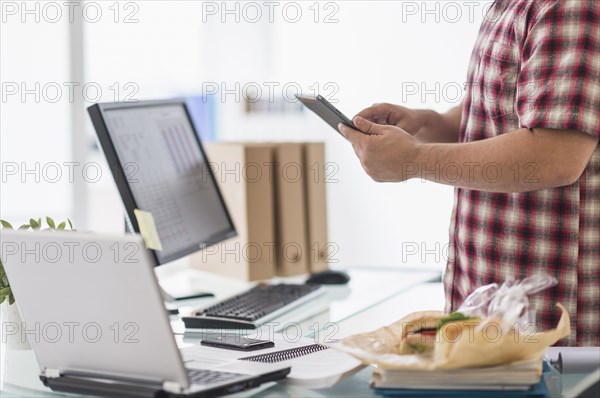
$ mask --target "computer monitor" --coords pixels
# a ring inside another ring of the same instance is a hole
[[[122,198],[130,225],[135,232],[141,232],[133,210],[138,209],[152,213],[163,251],[153,251],[157,266],[170,262],[236,235],[236,231],[190,116],[185,101],[177,99],[162,101],[145,101],[133,103],[118,103],[96,104],[87,109]]]

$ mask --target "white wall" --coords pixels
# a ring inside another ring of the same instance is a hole
[[[7,16],[2,2],[2,22],[0,26],[0,69],[1,91],[0,114],[0,161],[2,165],[2,177],[0,183],[0,216],[16,224],[24,223],[31,217],[43,217],[47,215],[61,219],[70,215],[73,204],[71,198],[70,170],[81,173],[81,169],[64,165],[71,161],[69,135],[69,90],[65,83],[69,81],[67,27],[66,21],[51,23],[40,19],[36,21],[36,15],[25,15],[25,24],[21,20],[21,15]]]
[[[232,88],[237,84],[276,82],[282,85],[296,83],[306,92],[317,82],[322,89],[330,82],[339,90],[334,97],[340,109],[350,116],[374,102],[390,102],[442,111],[456,104],[455,91],[447,91],[451,98],[436,98],[435,92],[422,99],[420,95],[406,96],[406,83],[435,88],[436,83],[453,87],[464,83],[470,53],[485,9],[490,2],[409,1],[343,1],[318,3],[319,21],[315,23],[314,2],[295,2],[303,14],[299,22],[292,23],[293,9],[284,15],[284,1],[275,10],[272,23],[268,19],[268,9],[262,6],[263,18],[257,24],[249,21],[255,14],[242,14],[247,2],[228,2],[229,10],[237,6],[241,13],[237,23],[233,14],[210,14],[205,11],[222,7],[222,2],[160,1],[135,1],[128,9],[121,1],[117,22],[110,2],[100,2],[104,13],[99,21],[85,24],[86,82],[93,82],[104,88],[101,101],[112,101],[133,93],[135,99],[157,98],[200,93],[208,82]],[[243,105],[230,95],[219,103],[219,136],[223,139],[265,140],[317,140],[327,142],[327,160],[338,167],[337,182],[328,184],[330,240],[341,248],[336,257],[341,264],[416,265],[422,262],[442,266],[444,258],[432,255],[422,260],[417,256],[402,258],[402,244],[424,244],[430,249],[446,243],[452,196],[452,189],[418,181],[400,184],[376,184],[364,174],[349,145],[309,112],[297,115],[249,116],[243,113]],[[30,161],[69,158],[68,104],[23,104],[14,102],[2,102],[2,162],[26,159]],[[2,25],[2,81],[47,80],[64,81],[67,60],[65,24],[21,23],[17,21]],[[59,215],[72,213],[68,185],[2,183],[1,217],[17,218],[33,209]],[[103,178],[90,186],[90,226],[96,230],[122,230],[121,204],[105,164]],[[101,154],[90,152],[89,161],[103,163]],[[324,23],[324,17],[332,12],[337,23]],[[93,141],[93,133],[88,123],[86,135]],[[125,16],[132,14],[133,23],[124,23]],[[108,87],[119,87],[119,96]]]

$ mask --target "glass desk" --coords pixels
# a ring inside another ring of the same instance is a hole
[[[350,335],[375,329],[393,322],[413,311],[443,309],[444,300],[442,287],[440,283],[440,273],[432,270],[414,270],[368,267],[354,267],[347,270],[353,279],[348,286],[326,286],[327,302],[323,312],[302,317],[301,312],[295,315],[304,336],[313,337],[316,332],[323,332],[328,325],[335,324],[335,338],[342,338]],[[35,397],[66,396],[54,393],[42,385],[38,377],[39,370],[32,350],[6,350],[2,345],[2,364],[0,378],[1,384],[0,397]],[[265,397],[375,397],[369,386],[372,369],[366,368],[341,381],[331,388],[314,390],[281,383],[269,383],[255,389],[232,395],[236,397],[260,396]],[[192,333],[185,333],[182,322],[176,317],[172,317],[172,326],[179,345],[199,344],[200,338]],[[247,288],[248,284],[237,281],[219,280],[217,285],[213,280],[211,286],[221,286],[223,290],[216,292],[218,299]],[[197,278],[204,280],[213,276],[201,274],[197,271],[187,269],[182,273],[178,273],[171,282],[177,283],[178,278],[192,279]],[[182,310],[208,305],[216,299],[197,299],[183,303]],[[568,375],[563,382],[565,387],[575,384],[586,375]],[[285,282],[294,282],[297,280],[285,278]]]

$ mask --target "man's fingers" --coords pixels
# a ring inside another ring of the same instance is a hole
[[[389,117],[390,113],[390,108],[385,104],[375,104],[370,107],[363,110],[356,115],[356,117],[361,117],[365,119],[370,120],[377,123],[384,124],[388,124],[387,121]]]
[[[365,138],[363,133],[352,128],[342,123],[341,122],[338,126],[340,133],[349,140],[352,144],[356,151],[361,148],[361,144],[363,139]]]
[[[362,117],[358,116],[354,118],[353,122],[358,129],[364,133],[372,135],[377,135],[382,134],[382,129],[384,126],[374,123]]]
[[[342,135],[352,142],[358,142],[362,137],[361,138],[362,133],[342,123],[338,124],[338,129]]]
[[[363,110],[356,115],[356,117],[362,117],[366,119],[372,120],[375,117],[380,113],[375,106],[373,106]]]

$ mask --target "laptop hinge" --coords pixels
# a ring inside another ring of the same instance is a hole
[[[161,381],[156,380],[156,381],[131,378],[114,376],[115,375],[93,373],[89,371],[76,371],[68,370],[60,371],[56,369],[45,368],[41,376],[50,379],[69,379],[73,380],[76,379],[80,380],[89,379],[93,379],[99,382],[134,384],[141,386],[153,386],[158,389],[161,385]],[[163,382],[166,384],[168,383],[179,386],[179,384],[174,382]]]
[[[179,394],[179,393],[183,392],[183,389],[179,383],[175,382],[165,381],[162,386],[164,391],[175,394]]]
[[[45,368],[44,371],[44,375],[45,377],[50,379],[59,378],[61,377],[61,374],[59,370],[55,369]]]
[[[115,396],[135,398],[146,396],[161,396],[160,391],[163,387],[162,382],[153,382],[145,380],[139,380],[123,378],[113,378],[101,375],[86,374],[78,372],[65,371],[61,372],[51,369],[45,369],[40,377],[44,385],[54,391],[59,392],[75,393],[79,395],[94,395],[110,397]],[[174,386],[180,387],[175,383],[165,383],[165,388],[169,388],[173,391],[180,393],[180,389]],[[174,394],[172,391],[166,394]]]

